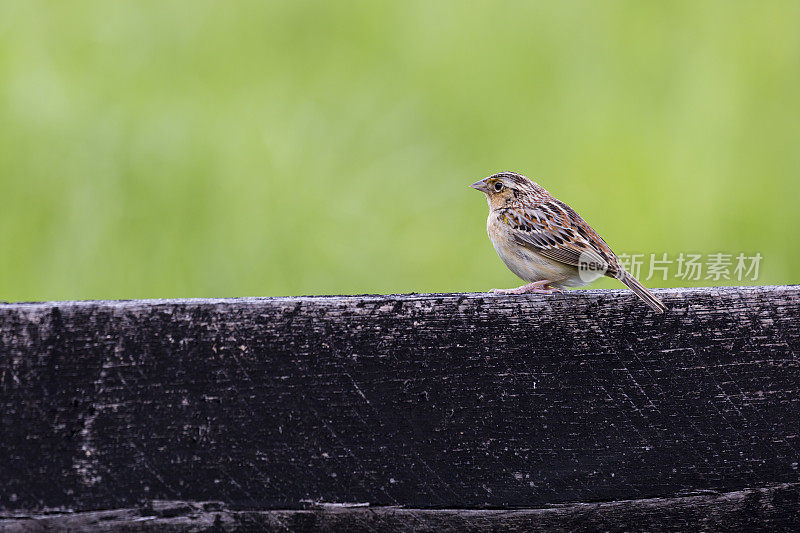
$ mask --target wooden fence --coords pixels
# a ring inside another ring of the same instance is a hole
[[[671,310],[657,316],[627,291],[580,291],[551,295],[448,294],[0,304],[0,531],[33,531],[58,529],[148,531],[244,530],[341,531],[364,530],[671,530],[792,529],[800,526],[800,286],[657,290]]]

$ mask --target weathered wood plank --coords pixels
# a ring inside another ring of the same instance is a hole
[[[695,490],[735,491],[798,481],[800,456],[800,289],[794,286],[656,291],[672,310],[658,317],[625,291],[581,291],[561,295],[497,296],[478,294],[19,304],[0,305],[0,509],[112,509],[133,506],[145,499],[224,502],[231,509],[298,509],[310,502],[368,502],[373,505],[431,508],[468,507],[538,507],[555,503],[664,497]]]
[[[119,510],[20,516],[0,520],[0,531],[8,533],[59,531],[110,531],[114,532],[213,531],[369,532],[382,531],[411,532],[470,532],[503,531],[509,532],[608,531],[796,531],[800,528],[800,484],[785,484],[777,486],[718,494],[598,503],[565,504],[537,509],[482,510],[450,509],[413,509],[394,507],[374,507],[320,506],[305,510],[233,511],[216,502],[155,502],[139,507]]]

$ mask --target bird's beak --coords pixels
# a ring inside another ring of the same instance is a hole
[[[485,193],[488,191],[487,185],[485,179],[476,182],[470,185],[470,187]]]

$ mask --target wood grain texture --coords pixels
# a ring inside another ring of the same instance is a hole
[[[663,498],[704,490],[727,492],[800,481],[800,287],[655,290],[671,310],[657,317],[627,291],[583,291],[552,295],[503,296],[464,294],[108,302],[67,302],[0,305],[0,510],[116,509],[135,506],[144,500],[221,501],[231,510],[298,509],[332,501],[421,508],[533,508],[562,503]]]
[[[391,531],[404,532],[479,532],[494,531],[517,532],[636,531],[797,531],[800,527],[800,484],[784,484],[776,486],[727,493],[613,502],[564,504],[536,509],[481,510],[475,509],[423,509],[330,505],[318,506],[304,510],[234,511],[217,502],[156,501],[134,508],[105,511],[19,515],[0,519],[0,532],[7,533],[62,531],[162,532],[167,531],[194,532],[222,531],[361,532]]]

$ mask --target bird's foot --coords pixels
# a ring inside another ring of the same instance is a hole
[[[555,287],[550,286],[551,280],[543,280],[524,285],[519,287],[508,289],[491,289],[489,293],[506,294],[515,294],[538,293],[550,294],[553,293],[561,293],[562,291]]]

